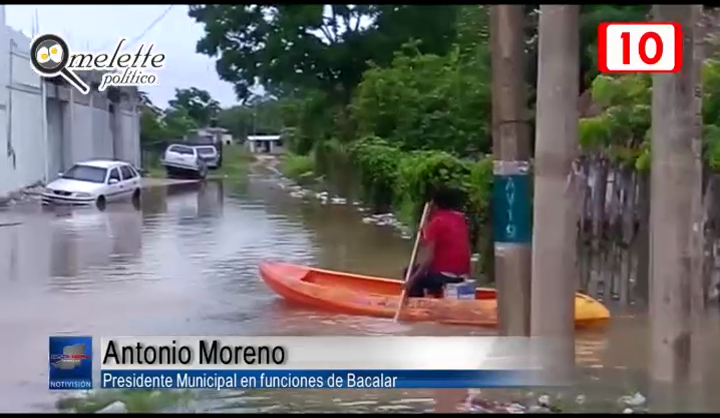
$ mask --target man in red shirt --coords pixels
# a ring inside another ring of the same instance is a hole
[[[471,258],[469,238],[469,229],[464,215],[461,211],[457,192],[447,188],[440,188],[434,194],[431,207],[430,220],[424,229],[422,239],[424,258],[413,270],[415,270],[406,284],[409,297],[424,297],[426,293],[441,297],[445,285],[449,283],[460,283],[470,276],[471,268]]]

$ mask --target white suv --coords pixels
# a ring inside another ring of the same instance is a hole
[[[172,144],[166,150],[162,162],[169,177],[189,177],[203,179],[206,177],[208,169],[206,164],[200,156],[195,147],[178,144]]]
[[[194,147],[197,151],[200,159],[202,159],[210,169],[217,169],[219,161],[219,153],[214,145],[194,145]]]

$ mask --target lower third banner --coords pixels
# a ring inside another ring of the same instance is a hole
[[[548,386],[537,372],[525,370],[149,370],[101,370],[101,388],[144,389],[321,389],[329,388],[342,389],[395,389],[486,388],[498,388],[540,386]]]

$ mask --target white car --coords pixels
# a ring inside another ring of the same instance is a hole
[[[208,169],[204,160],[200,157],[199,152],[194,146],[183,145],[179,144],[172,144],[166,150],[162,162],[169,177],[181,177],[185,178],[189,177],[203,179],[206,177]]]
[[[93,160],[76,164],[58,178],[47,185],[41,196],[43,204],[97,205],[99,209],[103,210],[108,202],[131,199],[135,205],[139,204],[142,185],[142,180],[136,169],[131,164],[121,161],[99,160]]]
[[[197,151],[199,158],[205,162],[208,168],[213,169],[217,169],[219,162],[219,153],[214,145],[194,145],[194,147]]]

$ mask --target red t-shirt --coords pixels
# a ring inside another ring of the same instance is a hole
[[[441,273],[445,272],[457,275],[465,275],[470,273],[470,258],[469,231],[467,223],[462,213],[451,210],[437,210],[432,217],[429,224],[424,229],[423,234],[424,240],[435,242],[434,256],[430,268],[434,272]]]

